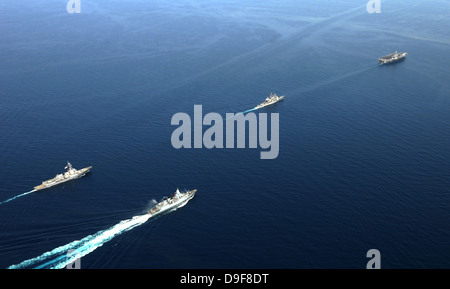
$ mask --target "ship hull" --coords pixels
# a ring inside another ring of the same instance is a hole
[[[75,175],[70,176],[65,178],[61,180],[56,181],[52,183],[46,184],[42,184],[38,186],[35,186],[34,189],[36,191],[46,189],[63,183],[76,179],[80,178],[86,175],[91,170],[92,166],[91,166],[89,167],[88,167],[78,170],[78,173]]]

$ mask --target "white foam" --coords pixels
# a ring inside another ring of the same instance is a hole
[[[16,265],[12,265],[7,269],[17,269],[37,266],[33,268],[49,268],[54,269],[63,268],[78,259],[92,252],[116,236],[122,233],[130,230],[146,222],[150,217],[150,215],[146,214],[144,215],[134,216],[133,218],[122,221],[108,229],[100,231],[93,235],[90,235],[80,240],[74,241],[65,245],[56,248],[39,256],[22,262]],[[72,251],[69,254],[68,251]]]

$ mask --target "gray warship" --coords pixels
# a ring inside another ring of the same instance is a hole
[[[408,53],[406,52],[398,52],[396,51],[393,53],[379,58],[379,61],[381,65],[396,62],[404,59]]]
[[[67,162],[67,166],[65,167],[66,171],[66,172],[62,174],[58,174],[53,178],[42,182],[42,184],[34,187],[34,190],[40,190],[48,188],[68,181],[82,177],[88,173],[91,170],[92,166],[87,167],[79,170],[74,169],[70,163],[71,162]]]
[[[266,106],[271,105],[283,100],[284,98],[284,96],[277,96],[276,94],[272,93],[271,92],[270,96],[265,99],[265,101],[255,107],[255,109],[258,109]]]
[[[197,190],[196,189],[188,191],[184,193],[181,193],[178,188],[172,197],[164,197],[163,199],[147,212],[150,216],[154,216],[169,210],[177,208],[182,207],[191,199],[193,198]]]

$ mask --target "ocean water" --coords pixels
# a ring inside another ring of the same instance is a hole
[[[393,1],[381,0],[381,14],[368,14],[365,0],[329,1],[231,1],[219,0],[143,1],[81,1],[81,14],[68,14],[65,1],[48,0],[40,1],[1,1],[0,7],[0,268],[40,268],[63,267],[78,258],[81,268],[366,268],[368,249],[379,249],[382,268],[450,268],[450,55],[450,3],[443,0]],[[204,112],[226,113],[244,111],[260,103],[271,92],[286,96],[282,103],[254,112],[279,113],[279,155],[275,160],[260,160],[260,149],[174,149],[171,144],[171,117],[179,111],[193,115],[194,104],[202,104]],[[149,218],[143,213],[154,202],[178,189],[198,189],[197,194],[186,206],[157,218]],[[68,160],[77,168],[93,165],[92,172],[85,177],[50,189],[28,193],[34,186],[62,171]],[[379,66],[376,58],[396,51],[408,51],[407,59],[394,65]]]

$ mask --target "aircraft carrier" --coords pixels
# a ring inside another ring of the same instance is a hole
[[[395,51],[394,53],[379,58],[379,61],[381,65],[386,64],[397,62],[404,59],[408,53],[406,52],[400,52]]]

